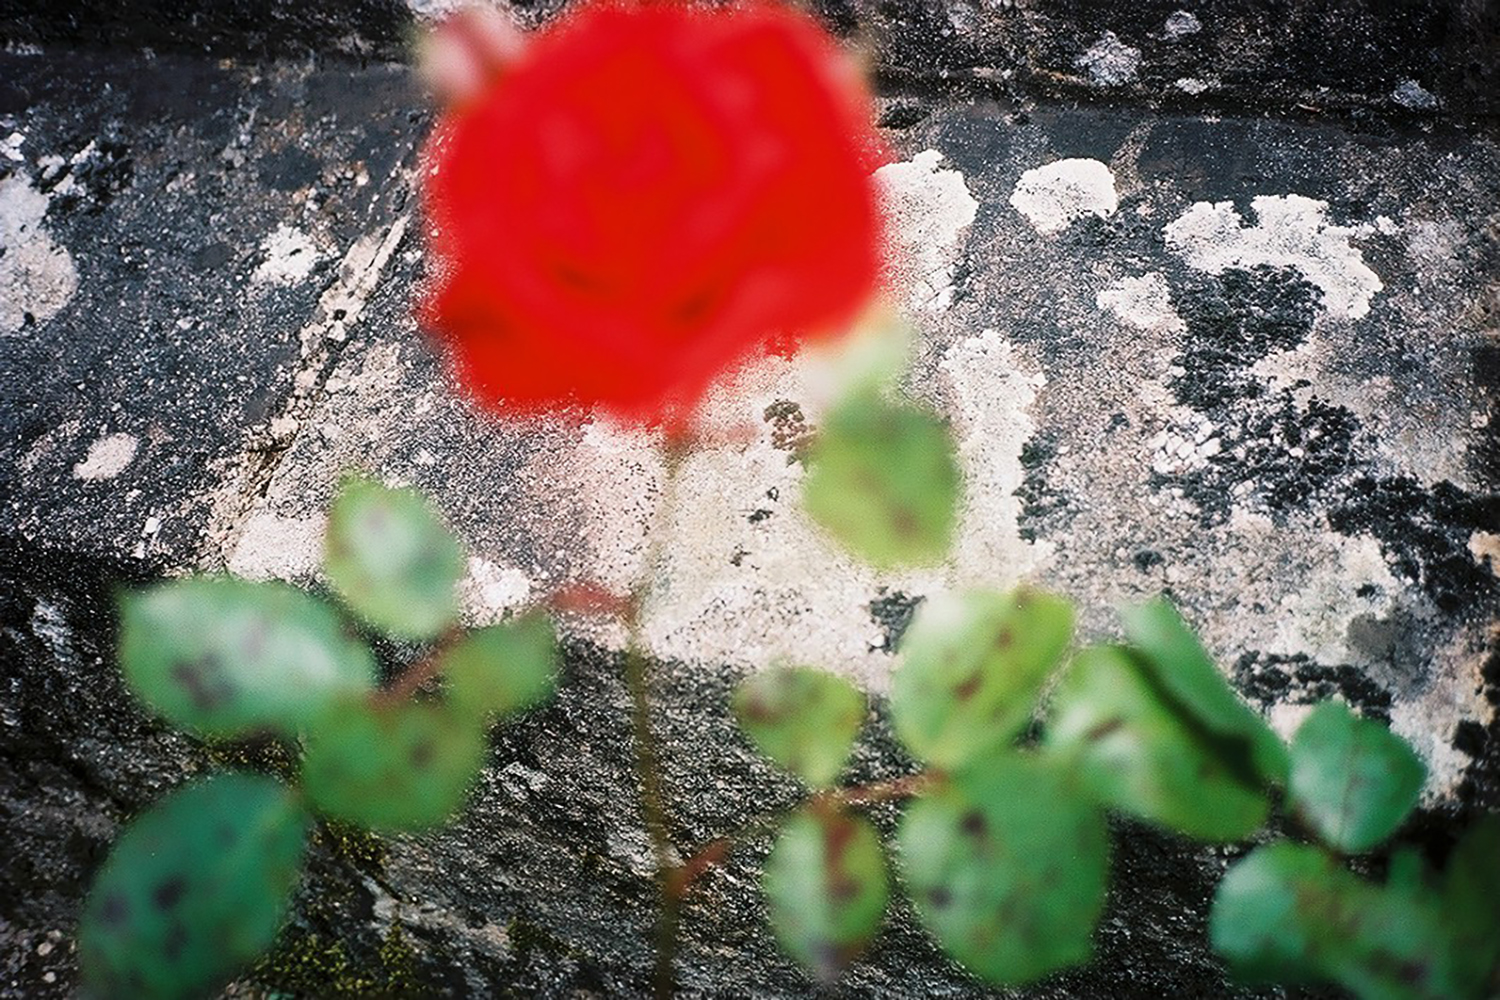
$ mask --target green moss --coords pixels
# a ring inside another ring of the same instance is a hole
[[[410,1000],[429,995],[420,988],[415,954],[398,925],[393,924],[382,941],[373,967],[361,967],[349,954],[343,942],[313,933],[287,933],[271,952],[261,959],[246,978],[267,990],[269,995],[337,1000],[376,997],[392,1000]]]
[[[352,963],[342,942],[323,938],[316,933],[285,934],[275,948],[257,963],[248,978],[275,993],[295,996],[324,997],[334,1000],[372,995],[379,981],[367,970],[358,970]]]
[[[386,847],[384,841],[377,835],[359,826],[331,819],[322,819],[313,837],[318,844],[327,848],[334,856],[361,871],[368,872],[382,870],[386,859]]]
[[[205,754],[210,762],[220,768],[252,770],[272,775],[290,783],[294,783],[298,768],[299,758],[295,750],[287,744],[273,737],[264,736],[247,739],[225,740],[209,740],[204,743]]]

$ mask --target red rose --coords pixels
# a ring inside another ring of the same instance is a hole
[[[880,267],[880,216],[872,176],[881,151],[862,83],[836,45],[811,18],[778,5],[709,10],[666,3],[634,6],[587,3],[536,34],[504,71],[444,117],[427,148],[427,202],[434,276],[421,311],[425,324],[446,342],[470,391],[500,408],[523,411],[575,403],[600,405],[626,417],[653,420],[681,418],[714,378],[775,338],[779,344],[837,331],[851,321],[874,289]]]

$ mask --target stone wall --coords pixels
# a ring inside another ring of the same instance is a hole
[[[677,841],[685,850],[797,795],[746,746],[724,714],[728,690],[744,674],[786,657],[845,672],[876,696],[876,719],[854,769],[869,778],[912,767],[890,737],[880,700],[909,611],[938,588],[1030,580],[1076,597],[1087,637],[1110,634],[1115,604],[1169,591],[1245,694],[1286,732],[1312,700],[1340,696],[1412,739],[1433,772],[1420,816],[1402,837],[1438,858],[1465,817],[1500,806],[1495,625],[1500,604],[1496,391],[1500,376],[1500,143],[1478,46],[1494,9],[1475,4],[1369,11],[1302,4],[1231,16],[1225,5],[914,4],[826,11],[879,54],[883,120],[899,159],[882,170],[905,266],[898,295],[923,332],[909,387],[952,417],[970,490],[953,564],[937,572],[879,574],[844,557],[798,511],[800,468],[787,442],[817,423],[827,394],[815,363],[763,362],[714,394],[705,419],[755,434],[691,458],[668,561],[645,619]],[[20,5],[4,15],[0,61],[0,440],[0,995],[69,996],[72,927],[89,876],[123,820],[195,771],[270,754],[268,747],[206,748],[166,731],[130,704],[112,666],[112,595],[120,584],[199,568],[315,583],[322,511],[339,473],[352,466],[428,489],[472,548],[465,613],[481,622],[570,579],[626,584],[638,570],[661,465],[653,440],[599,421],[496,425],[459,399],[410,315],[423,261],[412,169],[431,112],[398,55],[408,8],[266,4],[143,19],[126,7]],[[286,946],[239,993],[636,994],[649,973],[650,858],[636,807],[616,632],[569,621],[567,679],[556,705],[499,734],[465,818],[433,836],[376,840],[324,829]],[[1196,849],[1124,822],[1115,835],[1115,884],[1092,966],[1023,993],[1035,997],[1237,996],[1203,941],[1207,900],[1232,851]],[[753,885],[762,842],[704,881],[686,917],[681,981],[690,995],[801,996],[808,983],[771,943]],[[987,992],[940,956],[899,905],[871,955],[840,984],[845,995],[978,995]]]

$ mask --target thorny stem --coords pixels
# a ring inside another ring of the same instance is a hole
[[[785,810],[759,816],[732,833],[709,842],[700,848],[675,870],[671,888],[680,901],[696,878],[711,868],[722,863],[737,843],[747,840],[780,825],[786,814]],[[854,806],[906,799],[922,794],[941,780],[938,774],[928,771],[860,786],[822,792],[812,797],[811,804],[829,806]]]
[[[456,625],[445,631],[428,653],[420,660],[406,668],[394,684],[371,695],[370,702],[375,708],[389,708],[408,700],[425,684],[440,673],[445,655],[462,634],[462,629]]]
[[[680,895],[674,888],[678,877],[674,863],[659,762],[650,723],[649,691],[646,674],[647,662],[641,630],[641,609],[657,571],[674,502],[678,475],[687,448],[680,438],[670,437],[666,445],[662,489],[649,539],[641,576],[625,609],[627,640],[625,679],[632,703],[632,720],[643,816],[654,854],[660,909],[658,920],[654,988],[656,997],[670,997],[674,988],[674,968]]]

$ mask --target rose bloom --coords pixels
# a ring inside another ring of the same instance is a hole
[[[852,64],[812,18],[770,3],[711,10],[668,3],[628,6],[587,1],[520,44],[471,31],[455,43],[481,53],[461,65],[466,94],[444,115],[425,153],[432,277],[420,310],[423,323],[446,345],[469,392],[503,412],[522,413],[571,405],[600,406],[628,419],[668,423],[685,419],[712,380],[768,346],[783,350],[846,329],[869,299],[880,273],[881,218],[872,175],[884,152],[872,125],[869,96]],[[501,52],[487,77],[475,73],[485,51]]]

